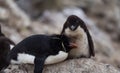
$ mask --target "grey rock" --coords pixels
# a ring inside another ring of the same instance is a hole
[[[45,66],[43,72],[44,73],[120,73],[120,71],[118,70],[114,67],[108,64],[99,63],[94,61],[95,60],[89,59],[76,59],[72,60],[67,60],[63,62],[57,64]],[[33,65],[21,64],[23,65],[13,65],[9,66],[12,68],[5,70],[6,73],[33,73]]]

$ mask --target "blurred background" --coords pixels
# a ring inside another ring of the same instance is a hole
[[[76,15],[85,21],[86,24],[88,28],[89,29],[93,39],[94,40],[95,48],[96,55],[95,60],[99,62],[110,64],[114,66],[119,69],[120,69],[120,0],[0,0],[0,23],[2,28],[2,32],[9,38],[13,40],[16,44],[26,37],[35,34],[59,34],[62,29],[62,27],[64,23],[69,15]]]

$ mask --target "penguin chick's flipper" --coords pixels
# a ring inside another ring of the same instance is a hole
[[[56,55],[51,55],[47,57],[45,61],[45,65],[57,63],[64,61],[66,58],[67,60],[68,55],[69,54],[63,51],[58,51],[60,52]]]
[[[35,57],[34,64],[34,73],[42,73],[44,66],[45,58],[46,60],[47,56],[42,56],[40,57]]]

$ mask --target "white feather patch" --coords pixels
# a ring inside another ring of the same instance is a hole
[[[18,54],[18,56],[17,60],[21,63],[26,63],[33,64],[34,62],[35,56],[29,54],[21,53],[23,54]]]
[[[62,51],[60,51],[59,54],[55,55],[51,55],[47,57],[45,61],[45,65],[57,63],[63,61],[68,57],[68,53],[66,53]],[[23,63],[26,64],[26,63],[30,64],[34,64],[34,62],[35,56],[23,53],[19,53],[17,58],[17,62],[16,60],[11,60],[11,63],[14,64],[19,64]]]
[[[12,50],[14,46],[15,45],[10,45],[10,50]]]
[[[48,56],[46,60],[45,61],[45,65],[57,63],[64,61],[68,56],[68,53],[61,51],[60,51],[58,55],[52,56]]]
[[[22,64],[20,62],[12,59],[11,62],[11,64]]]
[[[18,60],[11,60],[11,63],[14,64],[19,64],[24,63],[24,64],[28,63],[29,64],[34,64],[34,62],[35,56],[23,53],[19,53],[17,59]]]

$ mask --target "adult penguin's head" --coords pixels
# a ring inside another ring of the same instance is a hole
[[[67,36],[66,31],[68,29],[73,32],[79,29],[82,29],[87,36],[88,43],[89,49],[89,51],[90,57],[95,55],[94,52],[94,45],[90,34],[85,23],[84,22],[84,21],[77,16],[76,15],[72,15],[68,17],[64,25],[63,24],[63,28],[61,34],[61,35],[66,34]],[[79,27],[79,28],[78,29],[78,27]],[[74,32],[74,34],[75,34],[75,33]]]
[[[85,31],[87,31],[88,30],[84,22],[82,21],[84,20],[82,20],[78,17],[76,15],[72,15],[68,17],[63,27],[63,29],[61,33],[62,34],[66,33],[65,32],[65,29],[69,28],[71,31],[75,31],[79,26]]]

